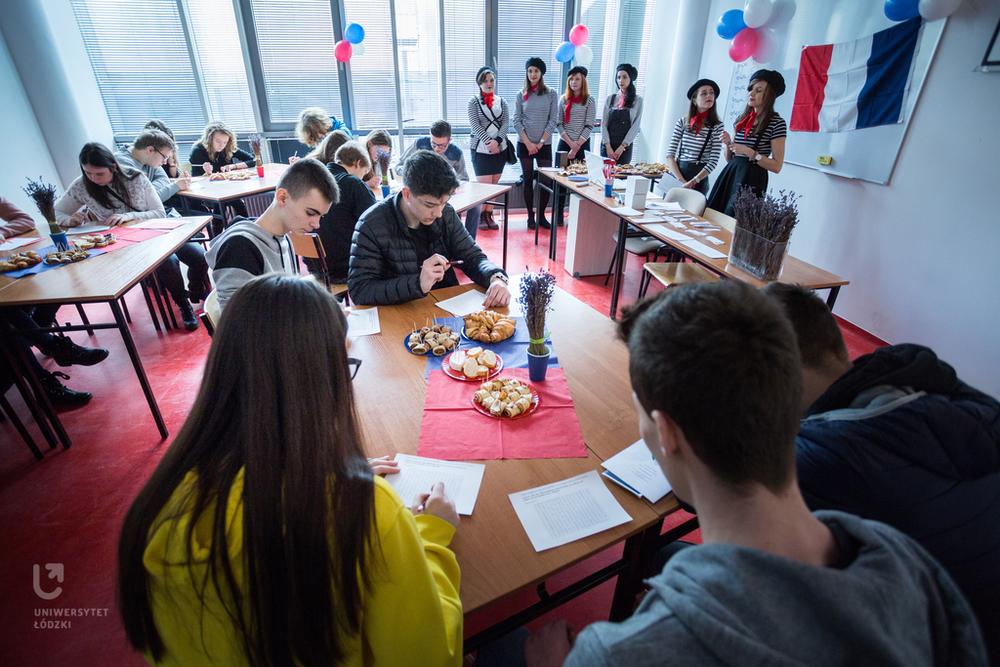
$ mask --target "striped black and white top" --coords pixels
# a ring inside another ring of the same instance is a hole
[[[725,126],[721,122],[710,128],[704,122],[698,134],[691,131],[688,118],[680,118],[675,125],[671,141],[668,148],[667,155],[679,161],[698,162],[704,163],[704,168],[707,172],[711,173],[717,165],[721,146],[721,136]]]
[[[492,107],[486,107],[481,95],[475,95],[470,100],[468,106],[468,113],[471,131],[470,142],[470,150],[473,152],[488,153],[484,143],[490,139],[494,139],[499,142],[501,151],[505,148],[505,139],[509,131],[510,118],[508,104],[498,95],[494,96]]]
[[[583,104],[575,103],[571,105],[569,122],[565,123],[565,109],[566,103],[560,99],[557,117],[557,127],[559,134],[575,141],[584,142],[590,137],[593,130],[596,116],[596,103],[593,96],[589,96]]]
[[[531,142],[540,142],[544,134],[553,135],[556,131],[558,114],[560,106],[558,96],[554,89],[548,88],[547,93],[543,95],[533,94],[525,102],[523,90],[518,93],[515,103],[515,112],[513,122],[514,131],[519,135],[523,132]]]
[[[755,137],[752,129],[749,136],[745,137],[742,131],[738,132],[734,130],[732,137],[735,143],[745,145],[755,149],[759,153],[765,157],[769,157],[771,153],[771,142],[775,139],[787,137],[787,125],[785,120],[775,113],[771,119],[767,127],[759,134]]]

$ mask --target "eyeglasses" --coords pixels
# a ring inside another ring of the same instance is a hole
[[[171,156],[163,154],[158,148],[154,148],[154,149],[164,160],[164,162],[168,162]]]
[[[440,143],[431,140],[431,145],[436,149],[446,149],[451,141],[447,141]]]
[[[350,379],[353,381],[359,370],[362,363],[362,359],[352,358],[348,358],[348,366],[353,369],[351,372]]]

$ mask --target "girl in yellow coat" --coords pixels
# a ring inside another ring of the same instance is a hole
[[[416,502],[423,510],[409,510],[364,455],[357,424],[346,345],[346,320],[336,301],[318,285],[300,277],[272,274],[248,282],[231,300],[216,330],[201,390],[186,423],[126,516],[119,546],[119,605],[128,640],[153,665],[461,665],[463,636],[458,564],[448,547],[459,517],[440,484]]]

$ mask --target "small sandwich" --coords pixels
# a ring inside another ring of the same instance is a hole
[[[461,350],[457,350],[450,355],[449,364],[452,369],[457,372],[461,372],[468,358],[465,352]]]

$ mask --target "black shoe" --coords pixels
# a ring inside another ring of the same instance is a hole
[[[536,227],[536,223],[535,218],[533,212],[529,212],[528,217],[527,226],[528,230],[534,230]]]
[[[55,406],[81,406],[87,404],[93,397],[91,393],[87,392],[79,392],[68,389],[62,384],[58,378],[66,379],[70,379],[68,375],[60,372],[49,372],[43,370],[39,377],[40,382],[51,403]]]
[[[184,328],[188,331],[194,331],[198,329],[198,320],[195,314],[192,306],[188,303],[179,304],[179,309],[183,320]]]
[[[210,291],[204,286],[200,287],[191,283],[189,286],[189,295],[188,300],[192,303],[198,303],[204,301]]]
[[[88,348],[77,345],[69,338],[62,334],[54,334],[49,342],[34,345],[45,355],[52,357],[58,365],[64,367],[72,365],[90,366],[98,363],[107,358],[109,354],[108,350],[99,348]]]
[[[542,229],[548,230],[551,229],[551,225],[549,221],[544,217],[546,216],[542,215],[538,219],[538,226]]]

